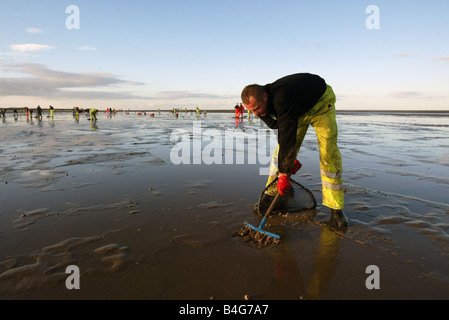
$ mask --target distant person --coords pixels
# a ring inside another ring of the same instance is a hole
[[[6,118],[5,113],[6,115],[6,109],[2,108],[3,109],[0,109],[2,117],[5,118]]]
[[[96,115],[98,111],[97,109],[93,108],[92,107],[89,111],[89,112],[91,119],[91,120],[96,121],[97,121],[97,119]]]
[[[239,108],[240,113],[239,116],[242,117],[243,117],[244,113],[244,107],[242,103],[240,103]]]
[[[342,159],[337,143],[337,128],[335,108],[336,97],[331,87],[320,76],[307,73],[299,73],[287,76],[265,85],[252,84],[244,88],[241,95],[242,100],[246,108],[266,123],[269,128],[278,129],[278,145],[273,153],[269,176],[267,185],[271,183],[274,179],[279,178],[276,187],[265,192],[264,196],[268,207],[271,203],[277,190],[281,195],[285,195],[292,187],[288,178],[289,174],[296,172],[300,165],[296,159],[309,125],[315,129],[319,147],[323,205],[329,207],[331,212],[331,222],[342,228],[347,225],[347,219],[343,213],[344,201],[344,194],[342,176]],[[259,211],[265,210],[268,208],[259,208]]]
[[[73,118],[74,118],[76,123],[79,123],[79,113],[80,111],[78,107],[74,107],[72,110]]]
[[[49,107],[50,111],[50,115],[52,119],[54,116],[54,107],[50,105]]]
[[[40,106],[39,104],[36,110],[37,113],[36,118],[39,118],[37,119],[42,120],[42,110]]]

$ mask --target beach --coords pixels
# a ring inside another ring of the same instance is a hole
[[[314,210],[270,218],[266,228],[281,235],[281,244],[259,249],[235,236],[246,221],[258,226],[260,219],[253,210],[265,185],[269,157],[275,146],[275,136],[259,119],[246,117],[237,121],[232,113],[214,113],[200,114],[180,112],[177,118],[167,111],[150,116],[140,112],[98,113],[96,123],[82,113],[77,120],[71,113],[56,111],[53,118],[45,114],[41,121],[22,114],[15,119],[10,112],[0,125],[0,299],[64,299],[233,300],[253,300],[362,299],[449,299],[449,147],[449,113],[429,113],[347,112],[337,113],[345,195],[345,213],[351,222],[346,229],[337,231],[327,227],[329,209],[321,205],[321,185],[318,147],[313,127],[309,129],[298,157],[304,167],[292,178],[312,191],[319,206]],[[68,289],[66,268],[73,265],[80,270],[79,289]],[[252,139],[238,145],[238,136]],[[377,278],[372,278],[371,266],[376,266]]]

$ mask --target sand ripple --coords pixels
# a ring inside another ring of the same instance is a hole
[[[93,243],[101,241],[105,238],[105,234],[101,235],[86,237],[72,237],[29,253],[12,257],[0,262],[0,282],[3,284],[0,287],[0,294],[15,293],[30,290],[44,286],[53,285],[62,285],[68,275],[65,272],[67,266],[80,264],[81,276],[97,275],[103,273],[107,273],[116,272],[122,269],[129,261],[129,248],[115,243],[102,246],[92,250],[90,254],[83,253],[82,262],[78,260],[79,251],[83,251]],[[96,260],[101,261],[100,265]],[[87,260],[90,264],[85,264]]]
[[[348,184],[346,189],[348,196],[359,199],[348,207],[355,207],[357,215],[352,218],[354,225],[354,232],[366,228],[370,231],[362,231],[365,233],[394,236],[394,231],[399,227],[406,226],[419,233],[440,244],[443,249],[449,245],[449,218],[447,213],[449,212],[449,205],[446,204],[389,192],[375,190]],[[367,199],[365,203],[359,201],[363,197]]]

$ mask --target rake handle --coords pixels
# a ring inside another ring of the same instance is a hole
[[[261,229],[265,224],[272,211],[273,211],[277,203],[279,198],[281,197],[280,193],[277,193],[275,197],[270,205],[261,222],[259,228]]]

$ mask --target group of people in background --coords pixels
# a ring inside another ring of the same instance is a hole
[[[6,114],[10,109],[13,110],[14,116],[15,118],[22,114],[26,114],[27,117],[32,117],[42,119],[44,111],[39,104],[36,109],[33,109],[26,107],[19,109],[4,108],[0,108],[0,116],[6,119]],[[97,120],[96,114],[98,113],[98,109],[92,108],[85,109],[77,107],[72,107],[72,115],[77,116],[84,113],[89,114],[92,120]],[[197,115],[204,114],[204,115],[208,112],[205,110],[201,110],[197,105],[196,109],[189,109],[185,108],[184,110],[180,108],[173,108],[171,113],[176,116],[182,112],[189,113],[194,111]],[[49,117],[53,118],[55,109],[50,105],[48,109],[49,113]],[[116,113],[116,110],[111,108],[107,108],[106,111],[109,115]],[[161,115],[161,109],[159,109],[158,114]],[[143,112],[139,114],[146,114],[146,112]],[[153,112],[149,115],[155,115]]]
[[[79,107],[75,107],[72,109],[72,113],[75,118],[78,118],[80,113],[82,112],[89,113],[91,122],[92,121],[97,121],[97,117],[96,114],[98,113],[98,109],[93,108],[87,109],[82,109],[82,111]],[[108,107],[107,112],[112,112],[111,109],[110,110]]]
[[[19,115],[25,114],[27,118],[35,118],[41,121],[44,114],[44,111],[39,104],[36,109],[26,107],[19,109],[12,109],[14,117],[14,119],[18,119]],[[75,106],[72,110],[73,115],[76,116],[83,112],[89,113],[91,120],[96,121],[97,119],[97,114],[98,110],[94,108],[86,109],[81,109]],[[54,114],[55,108],[50,105],[48,109],[48,114],[49,112],[48,118],[54,119]],[[0,111],[1,116],[5,121],[6,117],[6,114],[9,109],[1,108]],[[112,109],[107,109],[107,112],[113,112]],[[115,108],[114,111],[115,113]]]
[[[187,109],[186,107],[183,111],[181,108],[174,108],[172,109],[172,113],[177,119],[179,115],[179,114],[184,111],[185,113],[186,114],[193,111],[194,110]],[[197,106],[195,110],[195,112],[197,116],[201,114],[202,112],[205,116],[207,112],[208,111],[204,110],[201,112],[200,108]],[[159,108],[159,116],[161,112],[161,111]]]
[[[235,110],[235,117],[238,118],[243,118],[244,116],[245,107],[244,107],[242,103],[240,103],[240,105],[237,103],[234,108]],[[252,116],[251,115],[251,113],[249,110],[248,112],[248,117]]]
[[[21,109],[13,109],[13,115],[16,120],[19,115],[20,114],[25,113],[28,119],[29,117],[33,118],[33,114],[35,110],[36,112],[34,116],[34,117],[38,119],[38,120],[42,120],[43,114],[43,109],[42,109],[39,104],[36,109],[31,109],[27,107],[25,107]],[[53,118],[54,116],[54,107],[50,105],[49,108],[49,117]],[[7,109],[4,108],[0,109],[0,110],[2,118],[5,119],[6,115]]]
[[[38,105],[36,109],[32,109],[27,107],[20,109],[13,109],[14,117],[17,118],[20,114],[25,113],[27,117],[36,118],[42,120],[44,110]],[[82,113],[88,113],[91,120],[96,121],[97,117],[98,109],[93,108],[85,109],[81,109],[78,107],[73,107],[72,110],[73,116],[78,117]],[[182,112],[188,113],[189,112],[194,112],[198,115],[203,114],[205,115],[207,111],[205,110],[201,111],[198,105],[195,110],[187,109],[186,107],[183,111],[181,108],[173,108],[171,112],[176,117]],[[242,103],[237,103],[235,106],[235,118],[243,118],[244,116],[245,109]],[[55,109],[50,105],[48,109],[49,117],[53,118]],[[1,117],[6,118],[6,112],[10,109],[0,108]],[[106,111],[108,114],[112,114],[116,112],[116,110],[111,108],[107,108]],[[252,114],[248,111],[248,118]],[[159,108],[158,114],[161,115],[161,111]],[[154,112],[152,115],[154,116]]]

